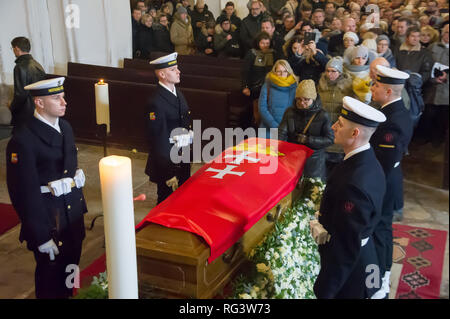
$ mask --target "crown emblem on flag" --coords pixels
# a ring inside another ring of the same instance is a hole
[[[286,155],[282,153],[277,150],[273,150],[275,149],[271,146],[269,146],[258,144],[252,144],[250,145],[246,142],[233,147],[234,152],[235,151],[248,151],[259,154],[264,155],[279,157],[280,156],[284,156]]]

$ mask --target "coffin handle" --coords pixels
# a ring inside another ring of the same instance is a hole
[[[233,245],[233,249],[232,252],[228,254],[226,253],[225,252],[222,256],[222,259],[224,263],[229,264],[233,261],[234,258],[237,254],[241,246],[240,243],[236,243]]]
[[[280,216],[282,211],[282,207],[281,204],[278,204],[276,208],[275,218],[271,213],[267,215],[267,220],[270,222],[274,222],[275,224],[278,220]]]

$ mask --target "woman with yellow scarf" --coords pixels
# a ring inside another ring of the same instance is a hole
[[[285,110],[294,104],[296,89],[298,84],[298,80],[289,64],[287,60],[277,60],[271,71],[267,74],[265,82],[261,90],[259,101],[259,111],[261,118],[260,128],[266,128],[266,138],[276,138],[276,136],[271,136],[270,132],[270,128],[277,129],[283,117]]]

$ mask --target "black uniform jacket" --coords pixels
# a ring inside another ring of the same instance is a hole
[[[378,160],[382,166],[387,179],[388,178],[396,163],[401,161],[411,139],[413,131],[413,127],[410,115],[404,105],[403,101],[399,100],[386,106],[379,110],[386,115],[387,120],[379,125],[376,131],[372,136],[370,142],[374,150]]]
[[[385,191],[385,176],[372,148],[354,155],[338,165],[329,178],[321,203],[319,221],[331,236],[330,241],[323,245],[319,245],[319,251],[321,259],[321,269],[313,289],[318,298],[366,298],[373,294],[367,291],[365,283],[366,275],[366,266],[371,264],[378,265],[377,255],[371,238],[364,247],[361,247],[361,240],[371,236],[381,214],[382,204]]]
[[[26,240],[28,248],[32,250],[52,239],[59,240],[68,236],[74,240],[82,240],[85,236],[84,221],[83,214],[87,212],[84,196],[81,189],[73,187],[70,193],[56,197],[49,193],[41,193],[40,186],[45,186],[52,181],[67,177],[73,178],[77,169],[77,149],[74,142],[73,132],[69,123],[63,119],[59,120],[62,135],[53,128],[32,116],[29,123],[16,132],[8,143],[6,152],[7,168],[7,186],[12,203],[20,218],[21,224],[20,241]]]
[[[159,84],[155,94],[150,100],[147,107],[148,134],[149,148],[149,154],[145,172],[149,176],[151,181],[156,183],[166,181],[175,176],[180,168],[180,164],[174,164],[170,157],[170,151],[174,144],[169,143],[169,139],[173,130],[179,128],[179,132],[174,135],[182,133],[187,134],[191,126],[190,112],[186,101],[180,90],[176,89],[177,97]]]

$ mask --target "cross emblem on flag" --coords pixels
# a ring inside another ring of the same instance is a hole
[[[224,170],[222,170],[211,168],[206,169],[206,172],[217,172],[218,174],[214,176],[211,176],[211,178],[223,179],[224,176],[228,174],[241,176],[246,173],[244,172],[233,172],[232,170],[238,166],[229,165],[228,164]]]
[[[248,154],[255,153],[251,151],[245,151],[238,155],[227,155],[223,157],[226,158],[235,158],[235,160],[230,163],[239,165],[245,160],[252,161],[250,162],[256,163],[260,161],[260,159],[255,158],[247,156]]]

